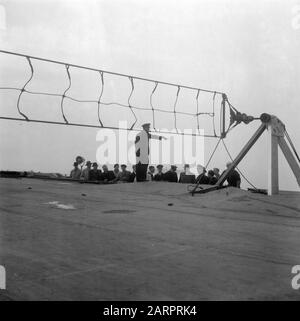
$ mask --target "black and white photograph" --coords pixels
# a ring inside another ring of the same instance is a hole
[[[52,0],[0,0],[0,301],[0,305],[13,301],[99,301],[97,318],[141,319],[201,317],[201,308],[191,302],[227,301],[300,301],[300,4],[298,0]]]

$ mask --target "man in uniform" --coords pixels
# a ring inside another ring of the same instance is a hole
[[[149,151],[150,153],[149,144],[149,140],[152,139],[156,139],[161,140],[166,138],[161,136],[155,135],[150,134],[150,123],[146,123],[142,125],[143,129],[143,130],[136,135],[135,143],[136,159],[136,178],[137,182],[146,181],[147,179],[147,173],[149,162]]]
[[[163,171],[163,165],[159,164],[158,166],[157,164],[157,172],[154,176],[153,180],[156,181],[162,181],[163,179],[164,172],[163,174],[162,169]]]

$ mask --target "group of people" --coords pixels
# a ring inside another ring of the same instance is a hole
[[[198,172],[199,176],[196,178],[195,174],[190,172],[188,163],[184,167],[184,171],[180,175],[179,180],[177,174],[177,166],[172,165],[169,171],[163,172],[163,165],[152,166],[149,167],[150,139],[162,140],[167,138],[150,133],[150,123],[146,123],[142,125],[142,130],[137,133],[135,140],[135,148],[136,164],[132,166],[132,171],[127,171],[127,165],[121,164],[121,170],[119,164],[115,164],[113,170],[109,170],[107,165],[103,165],[101,170],[96,162],[92,163],[87,160],[85,169],[79,169],[79,164],[83,163],[83,158],[78,156],[74,164],[74,168],[70,174],[71,178],[87,181],[94,181],[107,183],[128,182],[159,181],[176,182],[185,183],[216,184],[220,176],[219,169],[215,168],[206,172],[206,169],[202,167]],[[238,172],[232,168],[227,176],[227,181],[230,186],[240,187],[241,178]],[[232,163],[227,163],[228,168]],[[79,158],[79,163],[77,161]]]
[[[133,182],[135,179],[135,171],[131,172],[126,169],[128,165],[122,164],[120,169],[119,163],[114,165],[114,170],[109,170],[107,165],[103,165],[101,170],[98,165],[97,162],[93,162],[87,161],[84,169],[80,169],[78,162],[73,162],[74,169],[71,171],[70,176],[72,179],[77,180],[96,182],[110,183],[123,182]]]
[[[103,165],[101,170],[96,162],[87,161],[84,169],[79,168],[79,164],[74,161],[74,169],[70,172],[70,177],[75,180],[79,180],[92,182],[113,183],[121,182],[122,183],[127,183],[137,181],[137,165],[132,165],[132,171],[127,170],[127,165],[123,164],[120,166],[119,164],[115,164],[113,170],[109,170],[107,165]],[[146,177],[145,181],[161,181],[178,183],[195,183],[211,185],[215,185],[220,177],[220,170],[216,168],[206,171],[206,169],[200,166],[198,170],[199,175],[197,176],[191,172],[189,164],[185,164],[184,169],[180,174],[178,179],[177,170],[177,166],[172,165],[168,171],[163,171],[163,165],[159,165],[155,166],[151,165],[147,168]],[[234,169],[227,178],[228,185],[236,187],[240,187],[240,183],[241,181],[239,173]],[[227,163],[228,168],[232,163]]]

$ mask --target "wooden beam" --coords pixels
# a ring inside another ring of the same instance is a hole
[[[217,182],[216,185],[221,186],[225,181],[230,173],[241,161],[255,143],[263,133],[264,132],[266,128],[266,124],[264,123],[262,123],[241,151],[233,161],[231,165],[229,167],[221,176]]]
[[[273,133],[272,126],[271,124],[269,127],[268,125],[268,137],[269,135],[268,142],[269,147],[268,150],[268,195],[274,195],[279,193],[279,189],[278,170],[278,141],[279,137]]]
[[[299,164],[296,160],[290,149],[288,145],[283,137],[279,137],[278,139],[278,143],[294,175],[297,181],[299,188],[300,186],[300,169]]]

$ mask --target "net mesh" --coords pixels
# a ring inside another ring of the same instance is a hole
[[[122,74],[24,55],[4,51],[0,51],[1,55],[2,74],[0,90],[1,99],[0,118],[15,120],[90,127],[109,128],[119,129],[121,119],[127,123],[121,128],[129,130],[139,130],[143,122],[151,122],[154,131],[160,133],[171,130],[179,134],[184,134],[183,129],[192,129],[194,135],[213,137],[222,137],[225,127],[222,123],[222,103],[224,107],[224,93],[215,91],[164,82]]]

